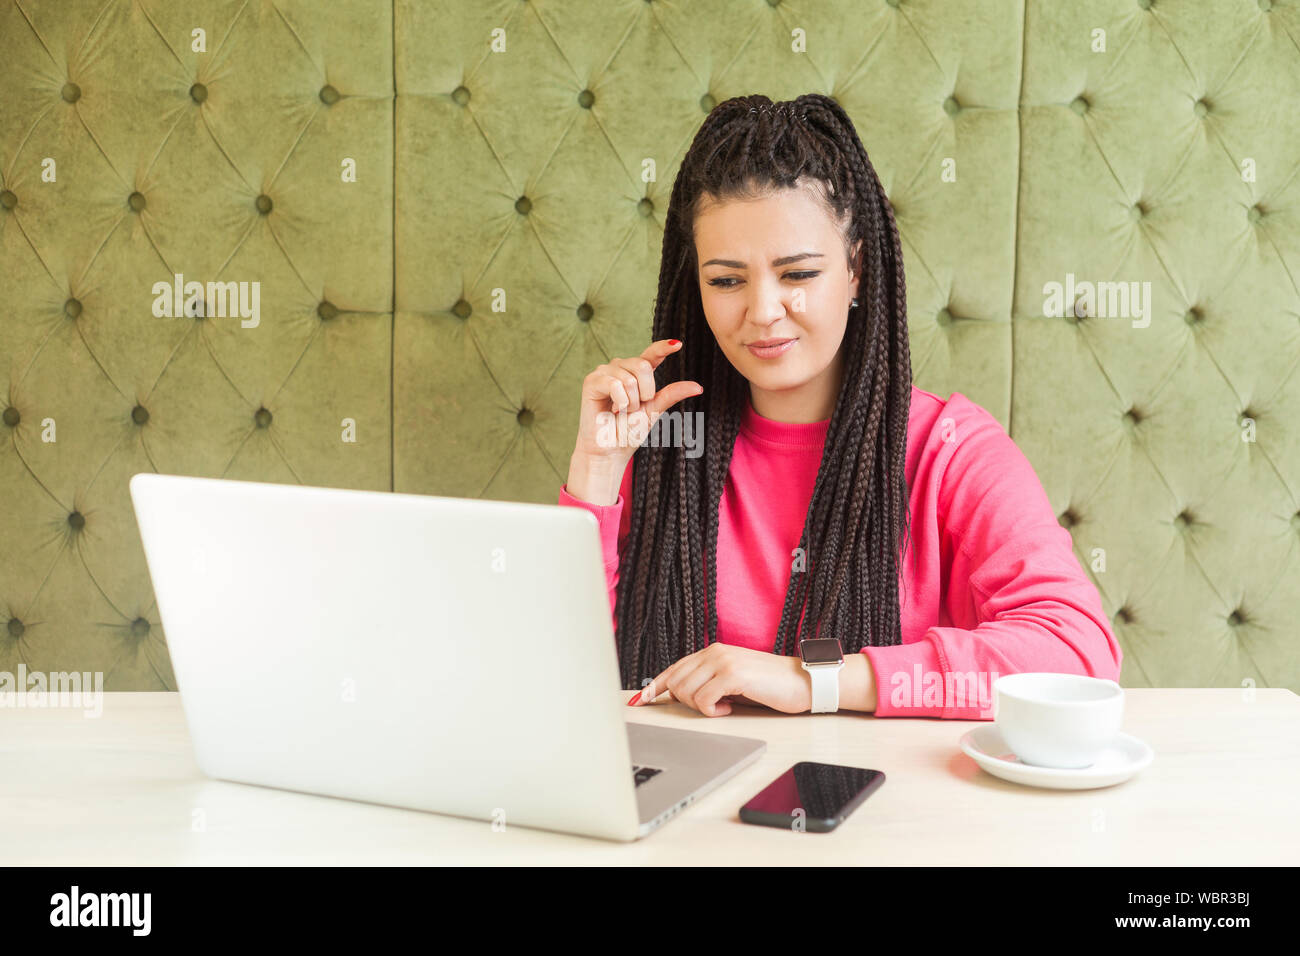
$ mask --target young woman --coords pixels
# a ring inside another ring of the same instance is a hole
[[[838,639],[845,663],[838,671],[838,707],[877,715],[992,719],[992,680],[1009,672],[1054,671],[1118,679],[1122,655],[1099,599],[1029,462],[988,412],[957,392],[947,400],[912,386],[903,262],[892,208],[847,113],[830,97],[809,94],[777,105],[760,95],[721,102],[704,120],[676,176],[666,220],[652,343],[638,358],[611,358],[583,381],[579,432],[559,504],[591,510],[599,522],[624,689],[643,688],[629,703],[647,703],[663,692],[707,716],[724,716],[737,701],[791,713],[826,710],[824,681],[803,667],[809,639]],[[662,427],[704,421],[703,454]],[[611,434],[640,435],[643,443],[611,441]]]

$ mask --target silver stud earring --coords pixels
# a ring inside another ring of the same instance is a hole
[[[852,299],[851,306],[855,308],[859,305],[858,300],[856,297]]]

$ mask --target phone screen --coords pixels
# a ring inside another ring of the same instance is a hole
[[[884,782],[885,776],[882,771],[816,762],[799,762],[775,780],[740,809],[740,818],[745,822],[788,829],[827,832],[833,829]]]

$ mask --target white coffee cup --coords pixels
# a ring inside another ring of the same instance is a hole
[[[994,683],[995,723],[1006,744],[1022,762],[1037,766],[1067,769],[1085,768],[1093,764],[1104,749],[1116,739],[1122,724],[1124,699],[1123,690],[1115,681],[1061,673],[1018,673],[1000,677]]]

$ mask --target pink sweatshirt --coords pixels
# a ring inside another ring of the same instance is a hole
[[[1000,675],[1029,671],[1073,673],[1118,680],[1122,655],[1095,588],[1074,554],[1070,532],[1061,526],[1032,466],[993,416],[958,392],[946,401],[913,385],[905,470],[910,496],[910,541],[900,568],[901,645],[863,648],[876,678],[879,715],[982,719],[993,718],[992,682]],[[794,552],[799,542],[830,422],[784,424],[758,415],[747,400],[719,508],[717,597],[719,642],[772,652]],[[560,491],[558,504],[586,508],[598,519],[612,612],[616,606],[620,548],[628,531],[633,465],[628,465],[616,503],[598,507]]]

